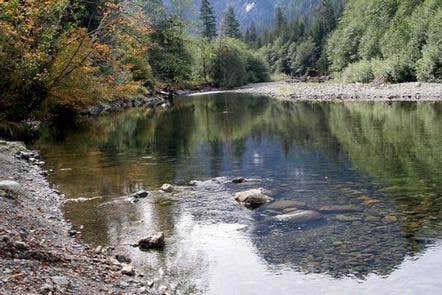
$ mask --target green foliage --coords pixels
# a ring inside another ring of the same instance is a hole
[[[240,25],[236,17],[232,6],[229,6],[226,11],[223,18],[222,27],[222,35],[226,37],[233,38],[237,38],[237,39],[241,38]]]
[[[348,73],[362,70],[357,65],[355,70],[354,63],[363,60],[369,61],[374,60],[380,60],[386,63],[384,72],[392,82],[412,81],[418,79],[424,81],[436,81],[440,75],[440,41],[434,40],[440,38],[442,2],[438,0],[375,0],[371,1],[355,0],[348,3],[337,28],[328,41],[327,51],[331,64],[331,70],[335,72],[346,71],[345,67],[349,67]],[[373,73],[373,79],[379,79],[378,74]]]
[[[291,67],[292,73],[297,75],[302,74],[306,72],[309,66],[311,66],[314,62],[316,45],[312,39],[310,38],[296,46],[295,50],[291,54]]]
[[[211,64],[211,76],[216,85],[223,88],[231,88],[243,85],[250,82],[260,82],[267,81],[269,78],[268,70],[263,61],[259,58],[253,55],[248,49],[246,45],[238,40],[229,38],[222,41],[216,51]]]
[[[337,12],[330,0],[323,0],[318,7],[318,11],[309,19],[302,21],[298,19],[288,23],[281,8],[277,9],[274,31],[265,31],[259,38],[258,44],[265,44],[261,51],[262,55],[271,66],[272,72],[280,72],[289,75],[300,76],[305,74],[318,73],[327,73],[329,64],[328,57],[324,52],[325,40],[336,25]]]
[[[361,60],[361,61],[354,63],[351,64],[343,71],[342,75],[342,79],[343,81],[348,83],[357,82],[361,82],[366,83],[372,81],[374,78],[371,62],[365,60]]]
[[[154,32],[151,37],[153,44],[149,51],[149,56],[150,64],[152,68],[154,77],[170,86],[178,84],[190,79],[191,73],[191,64],[192,62],[190,53],[187,51],[184,31],[182,22],[177,17],[170,17],[163,20],[154,28]]]
[[[203,28],[201,33],[204,38],[212,39],[216,37],[217,35],[216,22],[216,18],[214,14],[213,9],[208,0],[202,0],[201,2],[200,15],[200,20]]]

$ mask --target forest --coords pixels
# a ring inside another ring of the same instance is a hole
[[[59,0],[37,1],[1,0],[0,5],[0,98],[1,120],[18,122],[31,118],[43,118],[50,114],[76,112],[100,101],[147,96],[158,90],[199,89],[209,86],[227,89],[250,83],[269,81],[272,77],[325,76],[334,78],[338,82],[364,82],[395,83],[411,81],[439,82],[442,78],[442,4],[439,0],[364,0],[296,2],[298,6],[276,6],[270,23],[264,18],[243,17],[244,12],[239,5],[220,6],[223,2],[205,0],[201,1],[119,0]],[[246,6],[246,12],[254,6]],[[188,10],[196,12],[189,16]]]

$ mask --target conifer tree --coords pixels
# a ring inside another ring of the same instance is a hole
[[[257,43],[257,39],[258,39],[256,27],[254,23],[252,23],[249,28],[247,28],[244,39],[246,43],[250,45],[251,46],[255,47]]]
[[[201,33],[204,38],[212,39],[216,37],[217,35],[216,22],[216,18],[214,14],[213,9],[208,0],[202,0],[201,4],[200,13],[200,20],[202,24],[202,31]]]
[[[286,26],[287,25],[287,21],[283,11],[281,7],[282,6],[278,6],[277,8],[276,15],[276,29],[278,34],[280,34]]]
[[[222,34],[227,37],[239,39],[241,38],[240,27],[240,25],[236,17],[232,6],[229,6],[226,11],[224,15],[222,26]]]

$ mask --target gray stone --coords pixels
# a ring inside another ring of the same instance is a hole
[[[142,250],[157,249],[161,249],[164,247],[164,243],[165,237],[163,232],[159,232],[149,237],[143,239],[138,242],[137,246]]]
[[[272,203],[267,206],[268,209],[277,210],[283,210],[287,208],[307,209],[307,205],[303,202],[292,200],[276,200],[276,201]]]
[[[52,279],[51,280],[55,285],[60,286],[65,286],[69,285],[70,282],[69,281],[66,277],[62,276],[54,276],[50,278]]]
[[[120,287],[124,289],[128,287],[129,287],[129,283],[125,281],[121,281],[119,284]]]
[[[236,201],[248,207],[256,208],[264,204],[269,203],[273,201],[273,198],[272,198],[265,194],[263,189],[259,188],[261,189],[253,189],[246,191],[235,193],[234,198]]]
[[[0,190],[2,190],[6,192],[7,193],[17,193],[20,191],[21,187],[19,183],[15,181],[9,180],[4,180],[0,181]]]
[[[174,187],[172,185],[168,184],[163,184],[161,188],[161,190],[165,192],[170,193],[174,191]]]
[[[322,217],[320,213],[316,211],[310,210],[299,210],[291,213],[284,214],[275,216],[274,219],[278,221],[289,222],[300,223],[304,223],[320,219]]]
[[[118,262],[123,263],[131,263],[131,259],[128,257],[122,254],[118,254],[114,256],[116,257],[115,258]]]
[[[29,249],[28,243],[27,245],[25,242],[19,241],[14,241],[13,244],[14,248],[16,248],[18,250],[24,251]]]
[[[363,211],[359,208],[353,205],[327,205],[329,206],[324,206],[318,209],[319,212],[326,214],[333,214],[346,213],[361,212]]]
[[[135,275],[135,271],[132,265],[127,264],[125,265],[124,265],[121,271],[122,274],[128,276],[133,276]]]
[[[43,284],[39,291],[43,294],[47,294],[52,291],[54,290],[54,286],[50,284],[47,283]]]
[[[346,215],[339,214],[341,215],[336,215],[333,219],[337,221],[344,222],[362,221],[362,217],[358,216]]]

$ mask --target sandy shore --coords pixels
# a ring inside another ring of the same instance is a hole
[[[246,93],[271,96],[279,99],[290,100],[308,100],[331,101],[437,101],[442,100],[442,83],[413,83],[391,84],[376,85],[372,84],[339,84],[331,82],[323,83],[298,83],[286,81],[276,82],[262,83],[249,85],[233,90],[233,92],[240,93]]]
[[[16,154],[26,150],[24,146],[20,143],[0,141],[0,291],[0,295],[19,294],[158,294],[158,286],[153,286],[153,281],[143,275],[136,272],[128,261],[118,261],[112,249],[91,249],[80,240],[81,234],[72,230],[69,224],[63,217],[61,207],[63,197],[55,190],[51,188],[45,177],[45,172],[38,166],[44,164],[36,159],[30,159]]]

